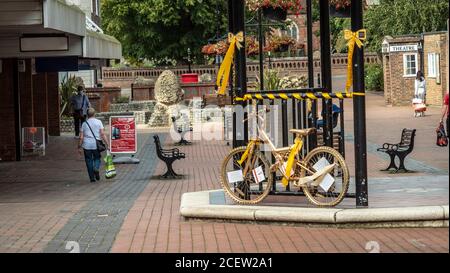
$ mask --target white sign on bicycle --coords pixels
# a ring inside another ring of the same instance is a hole
[[[258,184],[266,179],[264,173],[262,166],[256,167],[258,168],[253,169],[252,173],[256,183]]]
[[[319,186],[321,188],[326,192],[330,189],[333,184],[334,184],[335,180],[328,172],[326,175],[318,179],[322,179],[321,181],[317,181],[320,183]],[[328,166],[332,165],[328,162],[328,160],[323,157],[314,165],[313,164],[314,169],[319,172]]]
[[[233,171],[227,172],[228,182],[231,183],[241,182],[245,179],[243,179],[243,174],[242,170],[235,170],[237,171]]]

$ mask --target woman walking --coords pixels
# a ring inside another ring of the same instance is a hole
[[[415,85],[415,98],[421,99],[423,103],[425,103],[426,89],[426,82],[423,73],[420,71],[418,71],[416,76]]]
[[[96,140],[103,140],[106,147],[109,147],[107,139],[105,134],[103,125],[101,121],[95,118],[95,111],[93,108],[89,108],[87,112],[87,119],[82,125],[80,132],[80,139],[78,147],[80,155],[84,152],[84,155],[88,173],[91,182],[95,182],[100,180],[100,176],[99,172],[101,160],[101,154],[98,150],[97,144]]]
[[[426,82],[423,73],[420,71],[418,71],[416,77],[415,82],[415,86],[414,97],[412,102],[415,112],[414,117],[420,116],[424,116],[424,112],[426,111],[426,106],[425,102],[426,94]]]

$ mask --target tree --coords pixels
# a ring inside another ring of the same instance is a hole
[[[144,59],[150,59],[161,65],[170,63],[173,59],[179,62],[186,62],[188,47],[192,53],[191,57],[194,61],[202,59],[201,46],[218,33],[225,34],[227,27],[227,0],[131,0],[127,1],[117,0],[103,0],[102,5],[102,23],[107,33],[114,36],[122,42],[124,56],[135,62]]]
[[[368,37],[367,50],[377,52],[381,52],[381,44],[384,37],[390,35],[419,34],[424,32],[439,31],[446,30],[447,26],[447,21],[449,17],[449,4],[448,0],[385,0],[381,0],[379,5],[370,7],[365,14],[365,20],[364,24],[368,31]]]

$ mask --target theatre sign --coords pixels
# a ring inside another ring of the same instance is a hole
[[[409,44],[407,45],[400,45],[390,46],[389,48],[389,52],[415,52],[413,51],[417,52],[419,47],[418,48],[418,44]]]

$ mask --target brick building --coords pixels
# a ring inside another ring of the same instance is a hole
[[[121,44],[113,37],[104,34],[95,28],[94,20],[98,20],[78,7],[80,3],[91,2],[98,5],[99,1],[93,0],[65,1],[55,0],[1,0],[0,5],[0,118],[2,126],[0,133],[0,161],[21,160],[22,127],[44,127],[46,136],[45,142],[48,142],[48,135],[56,136],[60,135],[60,98],[58,88],[58,71],[76,71],[81,67],[95,69],[105,64],[108,59],[121,59]]]
[[[415,79],[416,75],[419,70],[423,72],[426,80],[426,103],[429,105],[442,105],[442,99],[448,89],[448,66],[449,62],[448,49],[448,32],[436,32],[417,35],[412,35],[392,37],[385,37],[383,44],[383,60],[385,101],[387,105],[399,106],[400,105],[410,105],[414,94]]]

